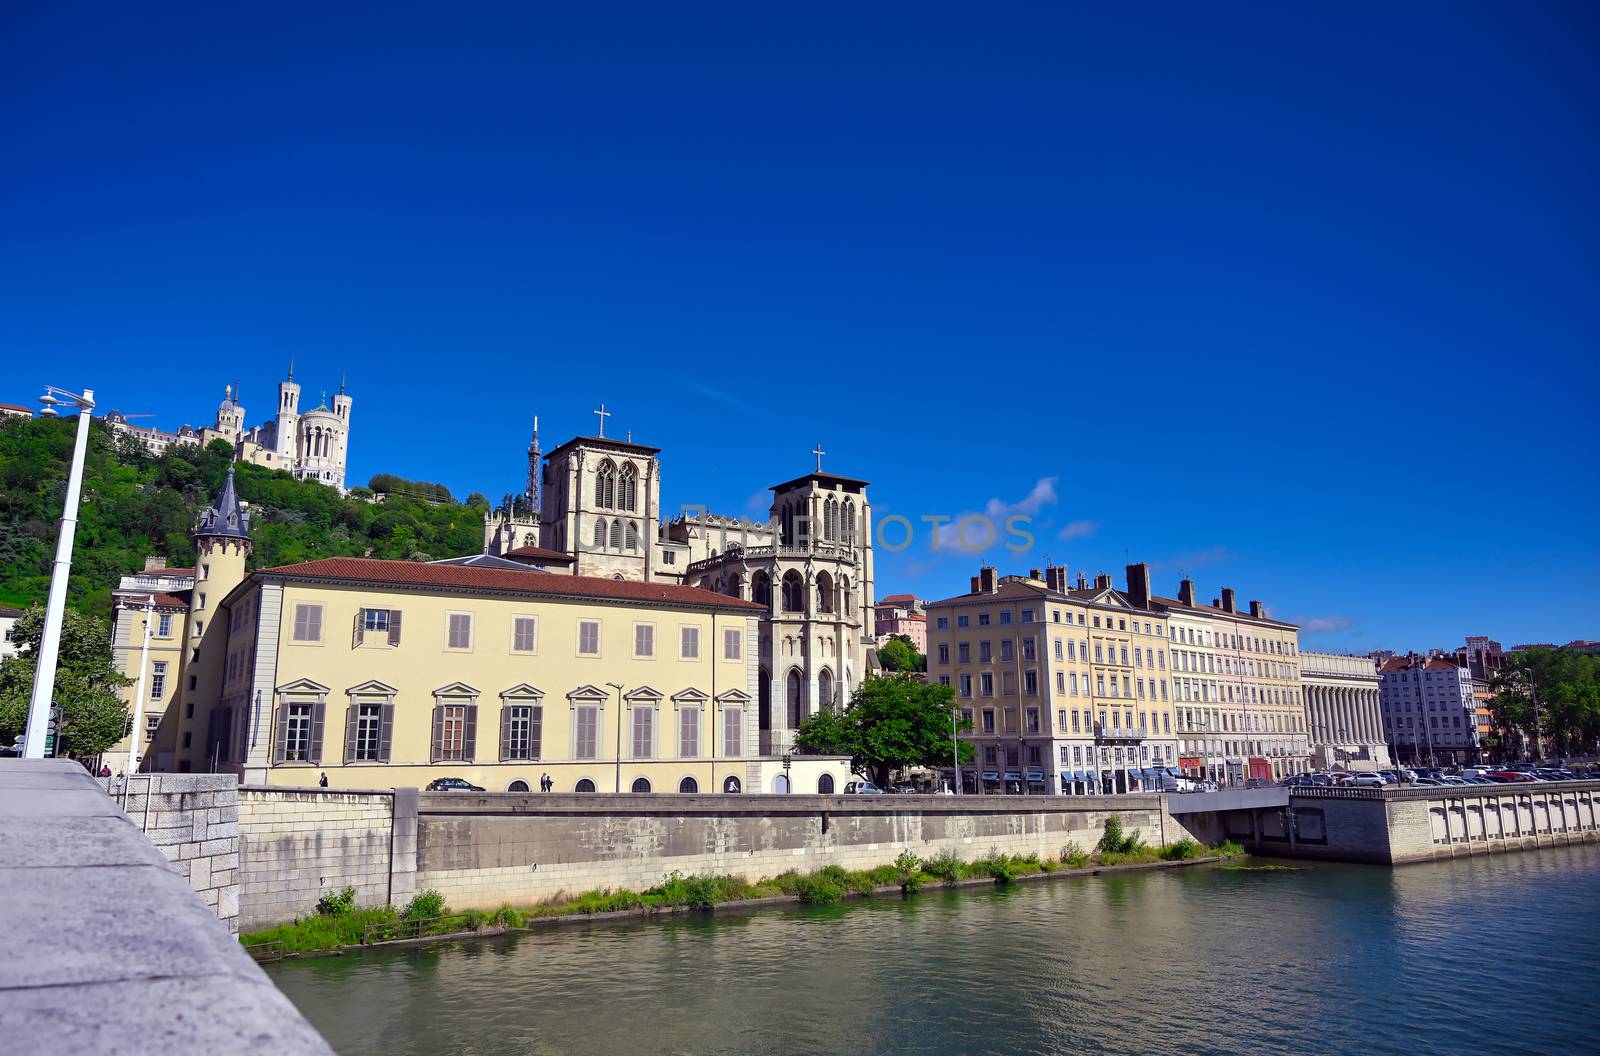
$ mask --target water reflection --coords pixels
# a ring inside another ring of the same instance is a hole
[[[766,914],[681,918],[660,924],[571,928],[472,943],[283,964],[273,977],[344,1056],[371,1054],[920,1053],[1255,1053],[1351,1051],[1433,1053],[1586,1051],[1589,1035],[1569,1012],[1590,1007],[1588,958],[1600,943],[1600,849],[1586,846],[1407,868],[1311,865],[1278,872],[1220,867],[1035,883],[997,891],[931,892],[912,900]]]

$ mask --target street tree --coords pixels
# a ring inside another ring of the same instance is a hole
[[[56,755],[91,755],[107,751],[128,733],[129,714],[121,691],[132,683],[113,667],[108,624],[69,608],[64,615],[54,689],[56,706],[62,711],[57,727]],[[0,662],[0,742],[10,743],[25,732],[32,689],[45,624],[44,609],[36,605],[19,617],[9,637],[19,652]]]
[[[797,748],[809,754],[849,755],[854,772],[870,774],[874,783],[886,786],[893,771],[911,767],[937,768],[951,763],[953,730],[971,730],[971,721],[958,719],[952,687],[926,683],[906,672],[865,679],[855,690],[844,711],[824,710],[802,722],[794,737]],[[973,754],[971,744],[960,740],[957,749],[961,763],[970,763]]]

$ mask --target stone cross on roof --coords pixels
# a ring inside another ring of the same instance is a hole
[[[611,416],[612,412],[606,412],[603,402],[596,411],[591,412],[599,417],[599,429],[598,436],[604,438],[604,430],[605,426],[604,421],[606,417]]]
[[[820,473],[822,470],[822,458],[826,453],[821,447],[820,442],[818,442],[816,448],[811,452],[816,458],[816,471]]]

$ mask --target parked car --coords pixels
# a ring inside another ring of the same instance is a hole
[[[426,787],[426,791],[440,792],[453,791],[480,792],[486,791],[483,787],[472,784],[458,777],[446,777],[433,780]]]
[[[1531,774],[1509,770],[1493,772],[1489,775],[1491,779],[1501,783],[1528,783],[1538,781],[1536,777]]]
[[[1354,787],[1366,787],[1383,788],[1386,784],[1385,779],[1377,773],[1358,773],[1351,777],[1345,784]]]
[[[1270,778],[1252,777],[1246,780],[1244,787],[1247,789],[1256,789],[1272,787],[1273,782]]]
[[[877,795],[884,794],[883,790],[870,781],[862,780],[847,782],[843,790],[843,794],[852,795]]]

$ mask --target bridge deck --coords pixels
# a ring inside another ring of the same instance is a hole
[[[1287,807],[1289,800],[1289,787],[1271,787],[1256,789],[1226,789],[1215,792],[1172,794],[1167,796],[1167,806],[1169,814],[1176,815],[1280,807]]]

